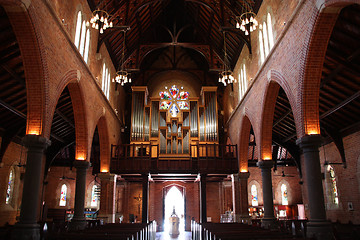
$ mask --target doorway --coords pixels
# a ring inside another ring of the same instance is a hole
[[[164,230],[165,232],[169,232],[170,228],[170,224],[169,219],[174,209],[176,214],[179,218],[180,222],[179,227],[180,232],[184,231],[185,227],[184,221],[185,217],[185,208],[184,193],[184,189],[183,187],[175,186],[171,186],[167,189],[165,189],[164,204]]]

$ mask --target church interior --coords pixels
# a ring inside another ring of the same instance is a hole
[[[360,0],[163,0],[0,0],[0,239],[177,239],[175,235],[187,233],[190,239],[360,239]]]

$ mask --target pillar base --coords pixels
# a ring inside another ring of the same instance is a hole
[[[84,230],[86,228],[87,224],[86,220],[85,218],[81,219],[75,219],[73,218],[70,223],[69,226],[69,230],[71,231],[75,231]]]
[[[277,227],[277,223],[276,218],[263,218],[261,221],[261,227],[265,228],[266,229],[276,229]]]
[[[331,223],[326,221],[317,221],[311,220],[307,223],[306,227],[307,227],[306,233],[308,238],[314,238],[318,240],[330,240],[334,238],[332,228]]]
[[[12,231],[11,238],[13,240],[40,240],[40,225],[38,224],[26,224],[16,223]]]

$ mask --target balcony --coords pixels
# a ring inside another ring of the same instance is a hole
[[[151,174],[162,173],[187,173],[218,174],[229,174],[238,173],[237,145],[203,144],[190,145],[190,154],[159,154],[159,145],[145,144],[125,144],[123,145],[112,145],[111,152],[111,159],[110,172],[118,174],[128,174],[132,173],[141,174],[153,173]]]

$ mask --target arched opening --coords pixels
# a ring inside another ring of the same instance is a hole
[[[164,230],[166,233],[170,231],[170,222],[169,220],[174,210],[180,221],[179,228],[180,232],[185,230],[184,229],[185,203],[184,195],[184,191],[183,189],[176,186],[171,186],[166,193],[164,197]]]

